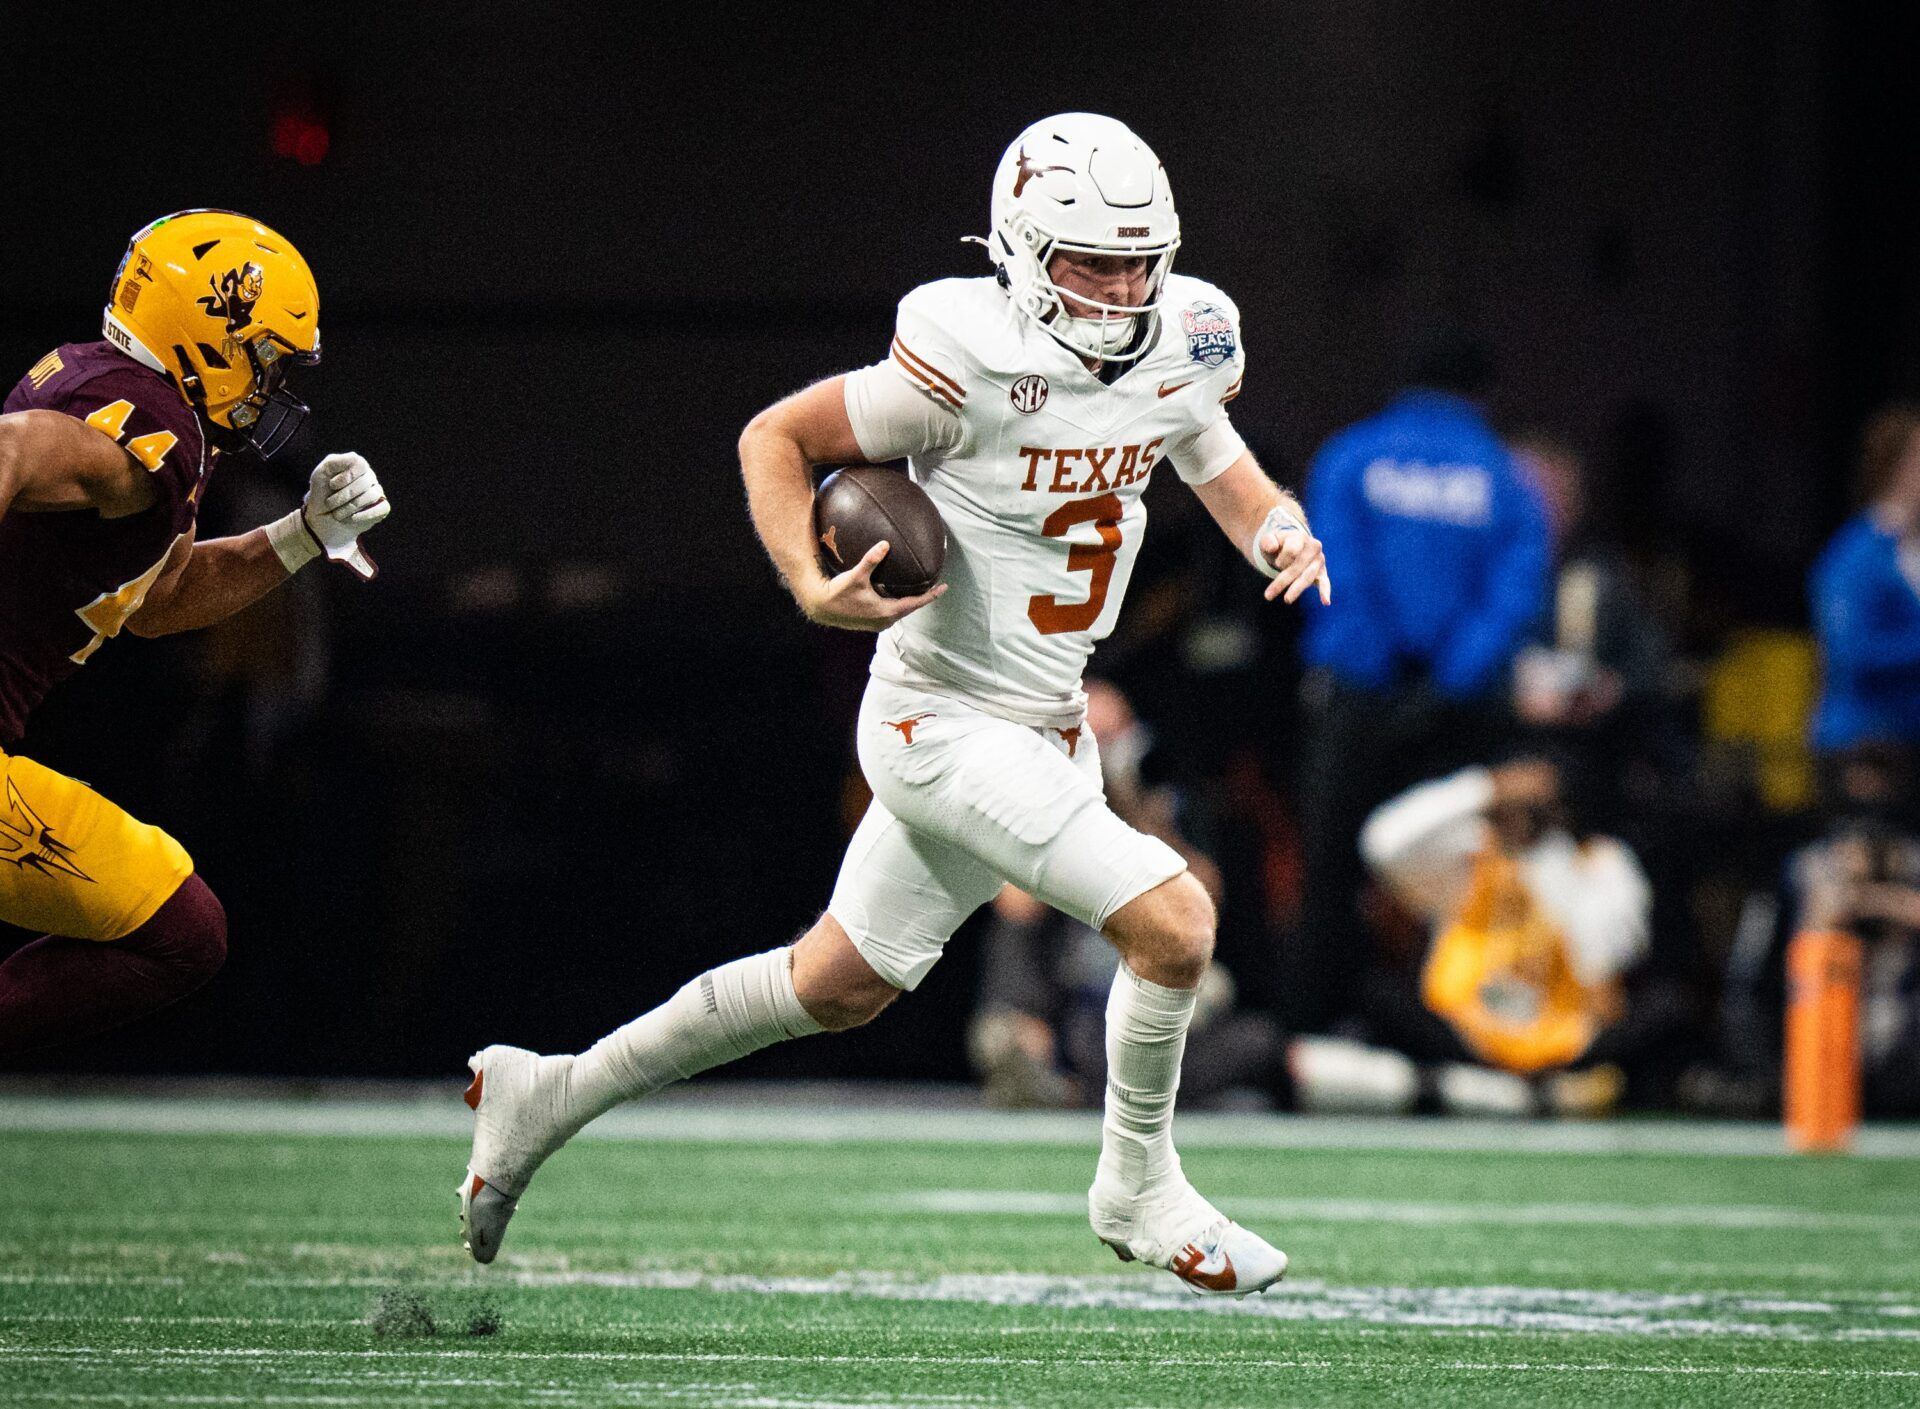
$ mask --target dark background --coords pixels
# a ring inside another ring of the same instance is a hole
[[[753,411],[809,380],[882,356],[896,298],[924,279],[981,272],[989,174],[1024,124],[1063,108],[1113,112],[1143,134],[1169,168],[1186,235],[1178,267],[1222,283],[1243,308],[1252,369],[1235,418],[1279,478],[1293,481],[1321,438],[1379,402],[1406,337],[1442,316],[1478,323],[1501,351],[1503,421],[1547,426],[1587,452],[1614,529],[1692,565],[1688,601],[1668,603],[1694,651],[1736,625],[1800,622],[1805,566],[1846,510],[1850,436],[1871,405],[1916,386],[1914,17],[1879,6],[1630,0],[1604,5],[1327,2],[1245,7],[901,7],[746,20],[721,8],[500,6],[0,7],[0,368],[17,375],[55,343],[91,337],[127,235],[158,214],[194,205],[243,209],[297,241],[321,282],[326,362],[299,385],[318,412],[313,442],[262,471],[229,470],[207,518],[240,530],[290,507],[315,452],[355,448],[375,461],[397,510],[370,542],[385,571],[372,587],[314,569],[246,618],[204,638],[115,642],[36,716],[25,750],[177,833],[231,911],[234,957],[214,987],[167,1016],[35,1067],[393,1073],[453,1071],[486,1040],[577,1048],[719,959],[785,941],[825,902],[846,830],[850,720],[868,643],[803,624],[773,581],[745,518],[732,442]],[[913,1002],[863,1033],[758,1057],[759,1070],[955,1075],[974,961],[962,941]],[[1293,684],[1286,623],[1262,619],[1259,668],[1233,682],[1240,726],[1283,791]],[[1115,643],[1117,665],[1173,755],[1218,766],[1225,746],[1185,730],[1149,627]],[[1188,580],[1209,557],[1181,489],[1158,484],[1141,582]],[[274,154],[275,123],[295,120],[328,134],[317,165]]]

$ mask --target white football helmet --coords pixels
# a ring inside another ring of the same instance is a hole
[[[1179,224],[1164,168],[1146,144],[1120,121],[1091,113],[1067,113],[1044,119],[1027,128],[1006,151],[994,176],[988,249],[1002,283],[1020,310],[1076,355],[1108,361],[1133,361],[1151,348],[1159,319],[1161,290],[1179,244]],[[1073,295],[1093,316],[1071,315],[1046,266],[1058,250],[1150,259],[1145,303],[1137,308],[1106,304]]]

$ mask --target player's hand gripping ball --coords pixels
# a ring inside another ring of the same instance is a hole
[[[943,569],[946,529],[933,500],[904,472],[856,465],[833,472],[820,484],[813,501],[813,525],[823,570],[831,577],[849,570],[881,539],[890,543],[888,554],[873,569],[872,586],[881,597],[908,598],[931,590]]]

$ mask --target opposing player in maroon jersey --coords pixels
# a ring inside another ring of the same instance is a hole
[[[215,463],[224,452],[269,455],[284,446],[308,411],[284,386],[289,366],[319,361],[318,292],[304,258],[277,232],[229,211],[188,211],[157,221],[134,235],[111,288],[101,341],[63,346],[42,357],[5,399],[0,435],[0,920],[43,934],[0,963],[0,1053],[89,1036],[187,995],[217,971],[227,948],[224,911],[180,844],[80,783],[14,752],[39,701],[124,627],[146,637],[205,626],[238,612],[322,554],[373,577],[358,536],[390,512],[374,471],[358,454],[329,455],[314,468],[302,507],[281,520],[238,536],[196,543],[196,517]]]

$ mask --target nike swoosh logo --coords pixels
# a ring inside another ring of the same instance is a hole
[[[1184,382],[1170,386],[1163,384],[1159,387],[1157,393],[1160,398],[1164,398],[1192,384],[1192,378]]]
[[[1205,1257],[1198,1248],[1189,1244],[1180,1257],[1176,1258],[1172,1270],[1185,1281],[1208,1290],[1219,1292],[1231,1292],[1237,1288],[1237,1276],[1229,1254],[1223,1248],[1220,1253],[1222,1265],[1218,1272],[1208,1272],[1200,1269]]]

